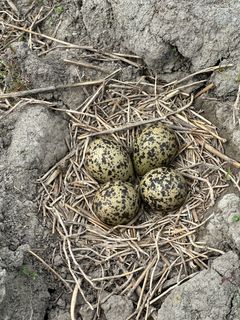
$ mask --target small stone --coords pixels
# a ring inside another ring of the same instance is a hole
[[[240,209],[240,199],[236,194],[232,193],[231,194],[227,194],[223,196],[223,197],[218,203],[218,208],[223,212],[226,214],[230,212],[231,211],[239,211]]]
[[[233,132],[232,138],[232,141],[236,148],[238,148],[239,152],[240,151],[240,147],[239,143],[240,139],[240,129],[236,130]]]
[[[55,267],[59,267],[59,266],[63,265],[63,260],[61,256],[62,255],[56,255],[54,258],[54,265]]]
[[[133,312],[133,302],[126,297],[117,295],[112,295],[108,300],[101,305],[107,320],[126,320]]]
[[[6,294],[5,281],[6,283],[6,270],[1,268],[0,269],[0,303],[2,302]]]
[[[80,310],[79,312],[82,318],[82,320],[92,320],[94,316],[94,311],[90,309],[87,305],[83,305]]]
[[[60,308],[64,309],[66,306],[66,301],[65,300],[60,298],[59,300],[58,298],[57,304]]]

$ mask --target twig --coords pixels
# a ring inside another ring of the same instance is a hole
[[[233,121],[234,125],[236,124],[237,112],[238,111],[240,111],[240,108],[238,106],[240,99],[240,83],[239,85],[237,94],[233,107]],[[240,119],[239,122],[240,124]]]
[[[98,70],[105,73],[108,72],[107,70],[98,66],[82,61],[74,61],[66,59],[62,60],[67,63],[72,64],[79,66],[81,66],[87,68]]]
[[[202,95],[206,93],[213,88],[214,88],[214,84],[212,83],[211,83],[205,87],[201,90],[195,95],[195,99]]]
[[[47,88],[41,88],[23,91],[13,92],[12,93],[0,94],[0,99],[11,98],[22,97],[28,95],[42,93],[47,92],[51,92],[57,90],[82,86],[89,86],[98,84],[102,84],[106,81],[110,79],[119,72],[121,71],[121,68],[119,68],[104,78],[102,79],[84,82],[75,83],[71,84],[62,85],[46,87]]]
[[[237,161],[229,157],[221,152],[215,148],[211,146],[211,145],[204,141],[199,139],[196,139],[204,148],[212,153],[218,157],[229,163],[235,167],[239,169],[240,167],[240,163]]]
[[[71,320],[76,320],[75,313],[75,309],[77,300],[78,290],[78,285],[76,284],[73,291],[71,300],[70,311]]]
[[[13,98],[23,97],[25,96],[37,94],[42,93],[52,92],[56,90],[71,88],[83,86],[89,86],[103,83],[106,79],[100,79],[98,80],[83,82],[76,83],[63,85],[53,86],[51,86],[43,88],[39,88],[21,91],[14,92],[2,94],[0,94],[0,99]]]
[[[222,70],[226,68],[230,68],[233,67],[233,64],[229,64],[227,65],[211,67],[206,68],[198,71],[183,78],[179,80],[176,80],[163,86],[163,87],[167,87],[169,86],[178,84],[192,78],[193,77],[200,74],[206,73],[210,73],[218,70]]]
[[[15,5],[11,0],[7,0],[8,3],[11,8],[14,12],[15,13],[18,15],[19,15],[19,12],[16,6]]]
[[[179,282],[168,289],[154,299],[150,301],[150,305],[151,305],[167,294],[175,288],[187,280],[188,280],[194,277],[197,273],[196,271],[195,273],[191,274],[180,281]]]

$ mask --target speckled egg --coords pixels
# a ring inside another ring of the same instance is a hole
[[[93,177],[98,181],[102,183],[110,181],[117,180],[126,181],[133,177],[133,167],[131,159],[124,147],[112,140],[105,138],[99,137],[101,138],[96,138],[89,143],[86,153],[85,158],[85,167],[89,174]]]
[[[159,125],[153,125],[144,129],[140,135],[137,139],[134,147],[133,158],[133,162],[136,173],[140,176],[142,176],[151,170],[163,166],[167,166],[173,159],[176,155],[178,150],[178,144],[174,132],[170,129],[165,126],[157,124]]]
[[[161,168],[153,169],[145,175],[142,179],[140,183],[140,191],[142,199],[153,209],[163,211],[169,211],[174,210],[178,208],[182,205],[186,198],[188,189],[187,184],[183,176],[177,171],[173,169],[163,167]]]
[[[108,182],[99,189],[96,193],[93,200],[93,206],[92,206],[94,213],[98,216],[100,220],[109,225],[113,226],[121,224],[126,224],[132,220],[136,215],[138,211],[139,205],[139,194],[130,183],[119,181],[115,181],[113,182]]]

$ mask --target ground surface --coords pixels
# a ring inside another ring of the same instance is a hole
[[[207,74],[209,83],[214,83],[215,88],[195,101],[194,107],[218,127],[221,136],[227,139],[225,150],[228,155],[240,161],[240,121],[236,99],[239,82],[239,22],[240,6],[238,0],[224,1],[173,1],[169,0],[140,2],[127,0],[113,1],[102,0],[64,1],[17,1],[2,1],[0,5],[0,30],[2,35],[0,50],[0,90],[7,92],[61,85],[81,81],[89,81],[105,77],[119,67],[123,68],[122,79],[132,81],[143,75],[158,75],[158,79],[170,81],[211,66],[234,64],[231,68],[223,68],[220,72]],[[69,278],[68,271],[60,256],[54,256],[57,242],[38,207],[39,187],[36,180],[67,154],[70,145],[68,117],[50,107],[77,109],[88,95],[93,93],[92,87],[50,91],[20,99],[0,99],[0,318],[4,320],[30,319],[35,320],[70,320],[70,294],[68,288],[28,251],[32,249],[65,278]],[[209,269],[177,287],[167,296],[154,319],[204,319],[213,320],[218,319],[235,320],[239,318],[239,262],[240,240],[239,236],[240,218],[240,199],[239,192],[231,183],[209,214],[214,214],[208,225],[202,231],[202,238],[211,245],[227,253],[213,261]],[[126,320],[133,310],[134,302],[125,297],[113,296],[102,304],[99,320],[110,319]],[[7,23],[36,31],[63,41],[81,46],[90,46],[103,51],[103,55],[77,48],[42,37],[37,37],[11,27]],[[97,319],[78,296],[75,312],[76,319],[88,320]],[[67,63],[63,59],[91,62],[98,58],[99,69],[92,69]],[[140,58],[124,56],[111,56],[111,52],[123,52]],[[235,168],[231,168],[228,175],[239,173]]]

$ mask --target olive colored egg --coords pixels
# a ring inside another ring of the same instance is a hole
[[[164,212],[174,210],[178,208],[182,205],[186,198],[188,190],[186,181],[182,175],[177,171],[173,169],[163,167],[161,168],[153,169],[145,175],[142,179],[140,183],[140,191],[142,199],[153,209],[159,210]]]
[[[100,220],[109,225],[114,226],[121,224],[126,224],[132,220],[136,215],[138,211],[139,205],[139,194],[130,183],[119,181],[112,182],[108,182],[99,189],[96,193],[93,200],[93,210]]]
[[[110,181],[117,180],[126,181],[133,177],[133,167],[131,159],[127,152],[123,146],[118,144],[114,141],[106,138],[96,138],[89,143],[86,153],[85,158],[85,167],[89,174],[93,177],[98,181],[102,183]]]
[[[136,173],[140,176],[142,176],[151,170],[159,167],[166,166],[173,160],[177,153],[178,149],[178,144],[174,132],[170,129],[165,126],[161,125],[154,125],[144,129],[140,135],[137,139],[134,147],[133,158],[133,162]]]

